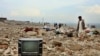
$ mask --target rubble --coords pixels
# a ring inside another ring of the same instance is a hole
[[[78,51],[82,50],[82,46],[78,44],[70,44],[66,47],[69,48],[69,49],[74,51]]]
[[[26,33],[28,36],[36,36],[38,34],[36,32],[30,31]]]
[[[12,24],[9,22],[5,23],[7,22],[0,22],[0,56],[18,56],[18,39],[21,37],[28,37],[37,36],[35,37],[41,36],[39,37],[43,38],[43,56],[100,56],[100,35],[85,37],[83,40],[84,41],[80,41],[78,40],[79,38],[75,36],[74,36],[70,38],[71,37],[67,37],[67,32],[65,35],[63,34],[56,35],[54,31],[55,30],[49,31],[45,31],[44,29],[40,29],[43,27],[39,26],[41,25],[37,26],[33,24],[19,24],[21,25]],[[27,26],[29,28],[27,29],[29,30],[23,30],[26,29]],[[66,32],[67,29],[68,28],[64,28]],[[30,29],[29,29],[30,27],[32,28]]]
[[[62,45],[62,43],[58,41],[53,41],[52,45],[61,47]]]

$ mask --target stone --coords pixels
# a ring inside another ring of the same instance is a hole
[[[52,52],[53,48],[48,47],[50,46],[44,45],[44,49],[45,48],[50,51],[51,50]]]
[[[10,52],[11,48],[9,47],[4,51],[3,55],[7,56],[5,55],[10,54],[11,50]]]
[[[62,52],[59,56],[67,56],[66,52]]]
[[[70,44],[66,47],[70,49],[70,50],[77,51],[82,50],[82,46],[78,44],[73,44],[75,45],[72,44]]]
[[[61,47],[62,45],[63,44],[59,41],[53,41],[52,45]]]
[[[78,41],[79,38],[77,36],[77,32],[73,32],[73,30],[72,30],[73,34],[74,34],[72,38],[68,38],[67,36],[68,32],[67,33],[68,29],[68,28],[70,29],[72,28],[67,27],[64,27],[64,30],[65,34],[61,34],[57,35],[55,33],[55,29],[50,31],[44,31],[46,30],[42,29],[43,25],[41,24],[36,23],[28,24],[25,23],[25,24],[18,25],[16,21],[12,21],[8,22],[4,22],[0,23],[0,56],[18,56],[18,39],[21,37],[32,37],[34,36],[43,38],[43,56],[100,56],[100,47],[99,49],[100,43],[99,45],[100,41],[100,35],[97,35],[87,36],[82,40],[84,41]],[[26,27],[28,27],[28,30],[25,30]],[[53,25],[50,25],[50,29],[52,26]],[[35,28],[39,28],[40,29],[35,29]]]
[[[100,51],[100,46],[94,46],[93,48]]]
[[[0,49],[0,54],[2,54],[5,50],[6,49]]]
[[[33,28],[31,27],[27,27],[23,30],[26,32],[31,31],[33,31]]]
[[[8,47],[8,45],[6,44],[0,44],[0,49],[7,49]]]
[[[27,35],[32,36],[36,36],[37,34],[37,33],[33,31],[30,31],[26,33]]]

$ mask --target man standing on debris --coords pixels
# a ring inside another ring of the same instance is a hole
[[[86,34],[84,33],[85,27],[85,23],[83,19],[82,20],[82,16],[79,16],[78,19],[79,19],[77,27],[78,37],[80,37],[81,40],[84,36]]]

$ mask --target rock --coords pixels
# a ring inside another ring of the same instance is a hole
[[[54,50],[53,49],[53,48],[48,47],[50,46],[44,45],[44,49],[45,48],[50,51]]]
[[[65,48],[61,47],[56,47],[57,52],[58,51],[63,52],[65,51]]]
[[[17,50],[12,52],[14,52],[14,54],[18,54],[18,51]]]
[[[83,54],[84,52],[84,56],[100,56],[100,52],[98,50],[92,49],[88,49],[84,50]]]
[[[71,32],[73,32],[73,35],[74,34],[72,38],[68,38],[67,36],[68,32],[67,33],[68,29],[68,28],[70,29],[69,30],[72,28],[66,27],[64,27],[65,34],[61,34],[57,35],[55,33],[55,29],[50,31],[46,31],[43,29],[41,29],[43,25],[41,24],[36,23],[36,25],[32,23],[33,24],[22,24],[18,25],[19,23],[14,21],[15,22],[11,21],[14,23],[8,22],[8,23],[6,22],[0,23],[0,56],[18,56],[18,39],[21,37],[32,37],[34,36],[43,38],[43,56],[100,56],[100,47],[99,49],[100,43],[99,45],[100,41],[100,35],[84,36],[86,37],[82,40],[84,41],[78,41],[79,38],[77,36],[77,32],[74,32],[73,31],[75,30],[71,30]],[[26,29],[25,31],[25,27],[29,27]],[[50,24],[50,28],[52,27]],[[18,23],[17,26],[16,23],[17,23]],[[37,28],[39,29],[36,29]]]
[[[8,38],[7,38],[4,40],[9,42],[12,41]]]
[[[5,38],[8,38],[8,35],[5,35]]]
[[[31,31],[33,31],[33,28],[31,27],[27,27],[23,30],[26,32]]]
[[[8,47],[8,45],[6,44],[0,44],[0,49],[7,49]]]
[[[77,51],[82,50],[82,46],[78,44],[70,44],[66,47],[69,48],[70,50]]]
[[[44,42],[43,40],[43,44],[46,44],[45,40]]]
[[[47,32],[43,30],[39,30],[39,35],[43,35],[41,36],[48,35],[45,33]]]
[[[62,52],[59,56],[67,56],[66,52]]]
[[[53,41],[52,45],[61,47],[62,45],[63,44],[59,41]]]
[[[2,54],[5,50],[4,49],[0,49],[0,54]]]
[[[47,52],[43,52],[43,56],[48,56]]]
[[[2,41],[2,44],[8,44],[9,46],[9,42],[7,41]]]
[[[9,54],[10,54],[11,50],[9,46],[4,52],[3,55],[5,55],[5,56]]]
[[[94,46],[93,48],[100,51],[100,46]]]
[[[34,31],[38,33],[36,34],[39,35],[39,31],[40,29],[39,28],[35,28]]]
[[[38,34],[36,32],[30,31],[26,33],[28,36],[36,36]]]

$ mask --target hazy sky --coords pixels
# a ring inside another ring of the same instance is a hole
[[[100,19],[100,0],[0,0],[0,16],[5,17],[9,18],[7,19],[15,20],[13,19],[18,20],[27,20],[39,22],[40,20],[40,22],[44,21],[47,22],[45,21],[50,22],[58,22],[71,23],[75,23],[79,20],[77,18],[78,16],[82,16],[84,20],[88,23],[99,23]]]

